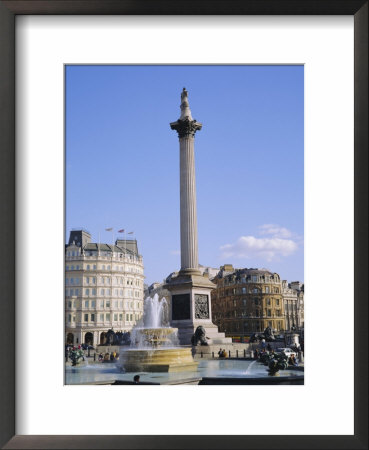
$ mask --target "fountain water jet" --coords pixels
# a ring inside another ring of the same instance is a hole
[[[133,328],[131,336],[131,348],[127,350],[121,347],[120,354],[120,360],[123,370],[127,372],[143,371],[150,372],[171,372],[196,371],[198,363],[194,362],[192,355],[191,348],[178,345],[177,329],[168,326],[167,313],[167,303],[165,299],[160,300],[156,294],[153,298],[149,297],[145,299],[144,308],[144,315],[140,322]]]

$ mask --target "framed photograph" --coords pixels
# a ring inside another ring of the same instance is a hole
[[[338,448],[367,448],[367,357],[360,344],[367,336],[367,162],[368,2],[257,2],[156,4],[94,1],[1,1],[1,74],[2,241],[7,258],[2,263],[1,335],[4,343],[1,376],[1,444],[6,448]],[[199,240],[196,219],[196,186],[198,199]]]

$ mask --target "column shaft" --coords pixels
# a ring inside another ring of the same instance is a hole
[[[196,191],[194,154],[194,136],[187,136],[179,139],[180,143],[180,213],[181,245],[181,269],[187,269],[189,268],[198,269],[198,249],[197,226]]]

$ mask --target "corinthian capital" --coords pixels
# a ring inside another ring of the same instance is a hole
[[[178,133],[179,138],[188,137],[194,137],[196,131],[201,130],[202,126],[203,125],[195,120],[191,120],[187,118],[183,120],[179,119],[175,122],[169,124],[172,130],[176,130]]]

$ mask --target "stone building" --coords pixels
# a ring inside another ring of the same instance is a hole
[[[143,298],[144,270],[142,256],[138,254],[137,240],[116,240],[115,245],[110,244],[92,243],[90,234],[84,230],[72,230],[65,251],[65,324],[66,342],[75,344],[86,343],[94,345],[106,343],[106,333],[109,329],[126,332],[131,330],[143,314]]]
[[[268,325],[277,333],[286,328],[282,293],[282,284],[279,275],[264,269],[234,269],[232,265],[224,265],[212,280],[217,286],[212,294],[213,319],[219,330],[225,332],[227,336],[243,339],[256,332],[263,332]]]
[[[286,322],[286,330],[291,331],[297,331],[301,332],[304,327],[304,285],[298,281],[289,283],[285,279],[282,282],[282,292],[284,307]]]

